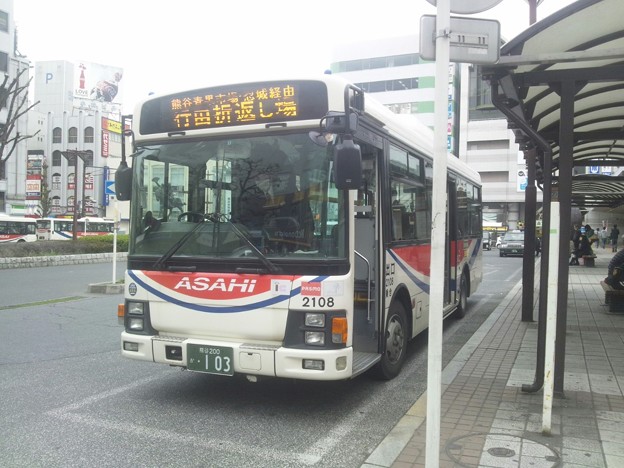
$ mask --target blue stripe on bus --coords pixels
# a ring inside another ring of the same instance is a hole
[[[403,262],[401,258],[395,253],[391,250],[388,250],[389,255],[396,261],[398,265],[413,282],[423,291],[428,294],[430,293],[430,285],[421,280],[416,277],[407,267]]]
[[[128,275],[146,290],[151,293],[167,302],[189,309],[201,312],[216,313],[233,313],[246,312],[261,308],[270,306],[291,298],[301,293],[301,287],[296,288],[291,291],[290,295],[281,295],[262,301],[244,305],[245,306],[236,306],[222,307],[208,306],[191,303],[176,299],[149,285],[142,280],[138,278],[134,272],[128,270]],[[310,282],[321,282],[328,277],[323,276],[312,279]]]

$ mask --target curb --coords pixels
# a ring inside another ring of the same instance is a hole
[[[124,284],[122,283],[112,284],[114,283],[94,283],[88,285],[88,293],[101,294],[120,294],[124,292]]]
[[[109,253],[88,254],[74,255],[43,256],[31,257],[10,257],[0,258],[0,269],[25,268],[55,266],[78,264],[99,263],[111,262],[113,258],[113,252]],[[127,252],[118,252],[116,255],[117,260],[125,260],[127,257]]]

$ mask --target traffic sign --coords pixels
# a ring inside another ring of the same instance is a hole
[[[481,64],[494,63],[499,60],[500,40],[500,24],[497,20],[478,19],[459,17],[450,17],[450,62],[457,62]],[[436,60],[436,16],[430,15],[422,15],[420,26],[420,56],[426,60]]]
[[[108,195],[116,195],[115,186],[115,181],[105,181],[105,194]]]

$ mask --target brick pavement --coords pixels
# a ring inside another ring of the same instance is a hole
[[[543,392],[527,393],[521,391],[522,384],[532,384],[535,373],[537,323],[521,322],[521,283],[514,287],[480,329],[444,370],[442,377],[443,387],[440,428],[440,467],[607,467],[624,467],[624,314],[610,314],[604,302],[604,293],[599,283],[605,276],[608,262],[613,254],[608,250],[596,249],[597,256],[595,268],[580,266],[570,267],[567,321],[564,396],[553,400],[551,434],[542,434]],[[413,406],[362,466],[367,468],[378,467],[408,468],[425,466],[426,434],[426,393]]]

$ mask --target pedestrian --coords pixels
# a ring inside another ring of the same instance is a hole
[[[581,251],[581,240],[586,239],[581,229],[578,225],[574,225],[573,231],[571,235],[571,254],[569,262],[569,265],[580,265],[579,261],[579,257],[582,256]]]
[[[608,228],[604,227],[603,228],[600,232],[600,239],[602,246],[603,250],[604,249],[606,248],[606,244],[608,237],[607,229]]]
[[[616,252],[620,233],[619,229],[617,228],[617,224],[614,224],[611,230],[610,237],[611,244],[612,248],[612,252]]]
[[[585,235],[591,246],[596,239],[596,237],[594,229],[588,224],[586,224],[585,227]]]
[[[586,234],[582,234],[579,238],[579,245],[577,251],[575,252],[576,260],[575,264],[577,265],[579,264],[578,259],[584,256],[594,256],[593,251],[591,247],[591,243],[590,239]]]
[[[571,240],[573,243],[573,252],[574,252],[578,251],[579,247],[579,239],[582,234],[583,234],[579,226],[575,224],[573,230],[571,234]]]
[[[604,281],[609,285],[616,289],[624,289],[624,250],[623,250],[616,253],[613,257],[608,265],[608,272],[607,276]]]

